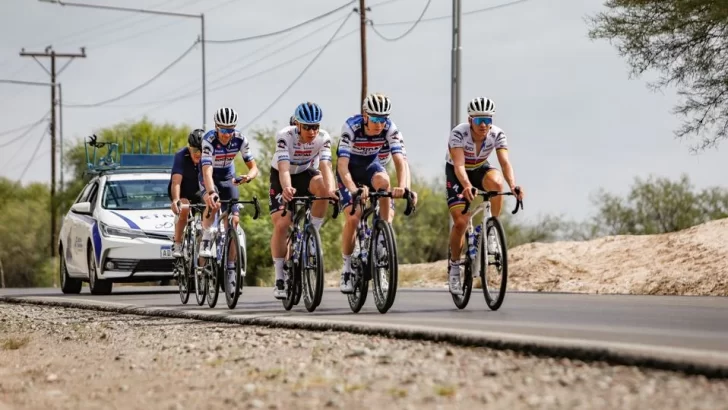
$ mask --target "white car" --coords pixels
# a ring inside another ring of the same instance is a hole
[[[139,282],[168,280],[173,278],[174,262],[171,249],[174,232],[174,215],[171,211],[168,194],[169,170],[156,172],[127,170],[101,172],[90,180],[81,192],[65,217],[60,231],[58,246],[62,292],[68,294],[78,294],[81,290],[82,282],[88,282],[92,294],[110,294],[113,282]]]

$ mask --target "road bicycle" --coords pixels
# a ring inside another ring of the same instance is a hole
[[[361,191],[354,194],[352,199],[354,204],[362,207],[362,214],[356,232],[354,250],[351,257],[351,278],[355,292],[346,295],[351,309],[354,313],[358,313],[366,301],[369,285],[369,280],[373,280],[373,287],[372,291],[378,311],[383,314],[387,312],[394,303],[398,282],[398,255],[394,232],[390,223],[380,218],[378,199],[386,197],[392,198],[392,193],[382,190],[368,194],[368,204],[366,208],[360,200]],[[412,193],[406,188],[404,198],[407,202],[404,213],[407,217],[414,212],[415,208],[412,204]],[[356,206],[351,206],[350,216],[356,212]],[[370,216],[372,217],[371,228],[368,222]]]
[[[260,209],[257,197],[246,201],[237,199],[223,200],[216,200],[221,204],[228,204],[230,209],[223,214],[221,208],[215,212],[214,221],[210,228],[211,233],[210,244],[213,257],[204,257],[195,271],[195,289],[198,305],[202,305],[207,297],[208,307],[214,308],[217,303],[221,286],[225,293],[228,308],[234,309],[243,290],[243,283],[247,268],[246,235],[240,223],[235,228],[233,222],[236,210],[241,210],[244,204],[251,204],[255,207],[253,219],[259,219]],[[221,229],[220,222],[224,218],[227,222],[227,229]],[[227,269],[227,266],[231,261],[234,265],[234,269]],[[199,244],[194,248],[197,256],[199,253]],[[210,216],[210,210],[206,217]]]
[[[508,269],[507,246],[504,229],[498,217],[492,215],[490,199],[499,195],[516,195],[512,192],[484,191],[473,188],[474,195],[481,197],[483,201],[470,216],[464,237],[464,243],[458,263],[464,266],[461,281],[463,291],[462,295],[451,294],[454,303],[460,309],[464,309],[468,305],[473,285],[473,278],[480,277],[485,300],[489,308],[494,311],[499,309],[504,301],[507,285]],[[451,251],[448,245],[448,276],[452,264]],[[512,214],[516,214],[519,208],[523,209],[522,200],[518,200]],[[481,223],[474,227],[473,220],[480,213],[482,213]],[[463,215],[468,213],[471,203],[467,202],[462,212]],[[453,224],[452,218],[450,218],[450,230],[452,230]],[[487,242],[482,239],[488,238]]]
[[[287,296],[282,302],[285,309],[290,310],[293,306],[298,304],[302,295],[307,311],[313,312],[321,302],[325,283],[324,272],[323,249],[319,233],[310,222],[310,209],[314,201],[323,200],[332,201],[334,206],[333,219],[337,218],[339,211],[339,197],[319,197],[311,195],[309,196],[294,196],[290,202],[284,202],[281,216],[285,217],[290,206],[293,213],[293,218],[287,241],[288,255],[284,263],[284,267]]]
[[[205,207],[205,204],[184,204],[178,200],[177,205],[179,210],[186,209],[190,209],[190,213],[186,224],[183,231],[182,244],[182,256],[175,259],[175,276],[177,280],[181,302],[187,305],[190,295],[190,285],[194,283],[194,277],[198,264],[198,249],[197,240],[201,234],[201,214]],[[179,213],[175,217],[175,227],[179,217]],[[198,298],[198,305],[204,303],[204,299],[201,303]]]

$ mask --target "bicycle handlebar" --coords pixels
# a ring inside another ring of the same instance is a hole
[[[216,202],[223,204],[227,203],[231,205],[240,204],[250,204],[254,205],[255,211],[253,218],[255,220],[257,220],[260,214],[260,209],[258,199],[254,196],[252,200],[242,200],[236,199],[222,200],[216,197]],[[211,210],[208,209],[207,213],[206,218],[209,218],[211,214]]]
[[[404,213],[407,217],[414,212],[415,208],[412,204],[412,192],[407,188],[405,188],[405,194],[403,198],[407,201],[406,209],[405,209]],[[393,195],[391,191],[379,190],[381,191],[377,191],[368,193],[368,198],[372,201],[381,198],[386,197],[393,198]],[[352,203],[357,204],[362,192],[360,188],[352,197]],[[356,207],[353,205],[349,215],[353,215],[356,211]]]
[[[309,203],[313,201],[322,200],[334,201],[332,203],[334,206],[334,211],[332,215],[333,220],[337,218],[340,211],[339,198],[339,193],[337,192],[337,197],[319,197],[314,195],[304,196],[294,196],[290,202],[284,201],[282,203],[283,207],[283,211],[281,215],[283,217],[287,215],[288,204],[293,203],[294,207],[297,202]]]
[[[472,191],[476,196],[481,196],[486,201],[493,197],[500,195],[508,195],[515,196],[516,193],[520,192],[520,190],[517,186],[513,192],[486,191],[479,190],[473,186]],[[516,205],[511,214],[515,214],[518,212],[519,206],[522,211],[523,209],[523,203],[521,199],[517,199]],[[466,214],[468,211],[471,203],[466,201],[466,205],[461,214]]]

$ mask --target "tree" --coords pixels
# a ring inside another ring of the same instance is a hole
[[[717,146],[720,140],[728,137],[728,51],[728,9],[724,1],[696,0],[609,0],[604,4],[609,10],[588,18],[591,25],[589,36],[593,39],[606,39],[615,44],[620,55],[627,58],[633,76],[640,76],[650,69],[661,73],[658,80],[650,83],[651,88],[658,89],[673,85],[677,87],[683,102],[676,106],[674,112],[685,118],[683,125],[674,133],[682,139],[688,136],[699,137],[699,142],[691,146],[694,152]]]
[[[628,195],[623,198],[601,191],[593,200],[598,209],[598,213],[594,220],[601,234],[611,235],[634,234],[655,234],[679,231],[708,221],[728,217],[728,190],[716,187],[706,189],[696,193],[686,174],[677,181],[671,181],[666,178],[649,177],[645,181],[637,177]]]

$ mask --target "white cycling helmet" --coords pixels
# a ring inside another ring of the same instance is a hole
[[[362,105],[363,111],[370,115],[379,116],[388,116],[391,111],[391,103],[390,99],[386,95],[378,93],[374,93],[368,95],[365,99]]]
[[[472,117],[485,116],[493,116],[496,111],[494,102],[488,98],[479,97],[470,101],[468,105],[468,115]]]
[[[227,107],[220,107],[216,112],[214,118],[215,123],[217,126],[228,127],[236,127],[238,119],[238,114],[234,109]]]

